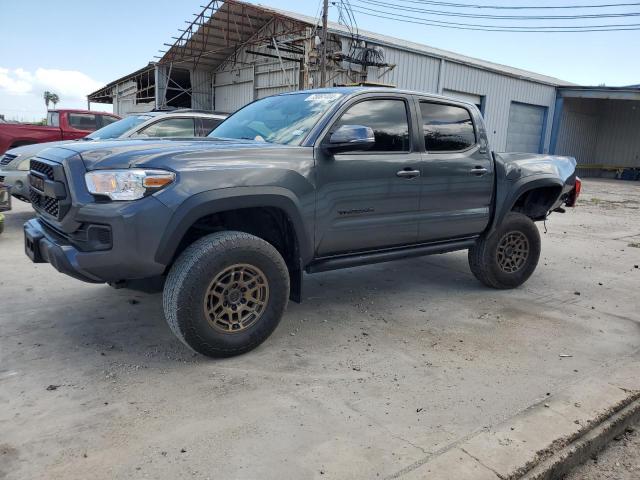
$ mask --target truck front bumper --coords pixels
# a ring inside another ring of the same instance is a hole
[[[70,233],[65,233],[40,217],[30,220],[24,224],[24,235],[25,253],[35,263],[49,263],[60,272],[80,280],[93,283],[116,283],[124,281],[146,279],[161,276],[167,267],[155,260],[158,244],[171,213],[165,205],[153,198],[149,197],[135,202],[102,204],[92,204],[81,207],[74,216],[81,227]]]

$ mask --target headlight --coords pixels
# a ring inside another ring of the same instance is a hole
[[[123,170],[99,170],[86,173],[85,178],[86,185],[90,193],[97,195],[101,195],[106,196],[113,200],[135,200],[151,194],[163,188],[171,183],[175,180],[175,173],[161,170],[129,169]]]
[[[20,159],[17,166],[17,169],[21,171],[26,171],[30,170],[30,161],[32,157],[30,156],[29,156],[25,158],[24,159],[19,157]]]

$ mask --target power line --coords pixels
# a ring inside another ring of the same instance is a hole
[[[396,3],[380,1],[381,0],[353,0],[359,3],[369,4],[384,7],[391,7],[412,12],[416,11],[438,16],[447,16],[468,18],[487,19],[510,20],[567,20],[590,19],[612,18],[635,17],[640,16],[640,12],[617,13],[597,14],[571,15],[495,15],[479,14],[456,12],[445,12],[438,10],[423,9],[419,8],[400,5]],[[416,2],[416,0],[400,0],[407,1]],[[362,6],[358,8],[366,8]]]
[[[418,19],[405,15],[371,9],[365,11],[354,8],[354,12],[373,17],[392,20],[400,22],[432,26],[460,30],[484,31],[493,32],[528,33],[573,33],[592,32],[615,31],[633,31],[640,30],[640,25],[636,24],[631,24],[620,26],[597,28],[586,26],[584,28],[576,27],[547,27],[541,26],[536,29],[524,29],[510,26],[505,28],[493,27],[484,27],[466,26],[469,24],[451,24],[454,22],[448,22],[436,23],[436,21],[427,19]],[[382,15],[370,12],[375,12],[382,13]]]
[[[573,29],[596,28],[624,27],[639,26],[639,24],[631,24],[627,23],[619,24],[588,25],[568,26],[529,26],[507,25],[497,25],[447,21],[440,20],[429,18],[423,18],[417,17],[420,19],[431,22],[444,25],[452,25],[487,28],[497,28],[501,29],[505,28],[521,30],[550,29]],[[417,11],[420,12],[420,9],[414,9],[408,8],[392,3],[381,4],[385,9],[402,10],[413,13]],[[381,14],[393,13],[386,10],[378,10],[374,8],[363,6],[359,8],[365,8],[373,12]],[[374,0],[354,0],[378,6],[378,2]],[[410,18],[417,18],[412,15]]]
[[[432,0],[416,0],[412,3],[421,3],[431,5],[455,8],[491,9],[500,10],[523,10],[546,9],[580,9],[603,8],[620,7],[639,6],[640,2],[603,4],[591,5],[563,5],[541,6],[540,5],[516,6],[489,5],[477,4],[468,4],[456,3]]]

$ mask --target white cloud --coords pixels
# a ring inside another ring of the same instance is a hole
[[[7,93],[21,95],[31,93],[35,95],[40,95],[47,90],[57,94],[61,100],[85,100],[87,94],[101,87],[103,83],[93,79],[80,71],[38,68],[32,73],[21,68],[9,69],[0,67],[0,89]]]
[[[87,108],[86,95],[101,87],[104,83],[93,79],[80,71],[38,68],[34,72],[19,68],[12,69],[0,67],[0,114],[4,114],[7,119],[23,121],[38,121],[46,117],[46,108],[42,93],[47,90],[57,94],[61,100],[56,108]],[[112,111],[112,105],[92,104],[90,108],[98,110]]]
[[[23,79],[21,74],[16,74],[15,70],[12,72],[8,69],[4,68],[0,68],[0,89],[18,95],[27,93],[32,90],[32,86],[31,82]]]

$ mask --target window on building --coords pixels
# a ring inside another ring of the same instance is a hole
[[[155,137],[194,137],[194,118],[172,118],[170,119],[160,120],[137,132],[136,136]]]
[[[420,102],[420,106],[423,123],[423,128],[426,150],[442,152],[451,151],[459,151],[470,147],[476,143],[476,138],[473,123],[469,111],[464,108],[456,106],[429,102]]]
[[[90,130],[92,131],[98,128],[97,122],[96,115],[92,114],[76,113],[70,113],[68,119],[69,117],[69,123],[71,127],[82,130]]]
[[[332,132],[344,125],[359,125],[372,128],[375,136],[375,145],[367,151],[392,152],[406,152],[410,150],[410,139],[406,105],[403,100],[377,99],[359,102],[348,109],[333,127]]]

